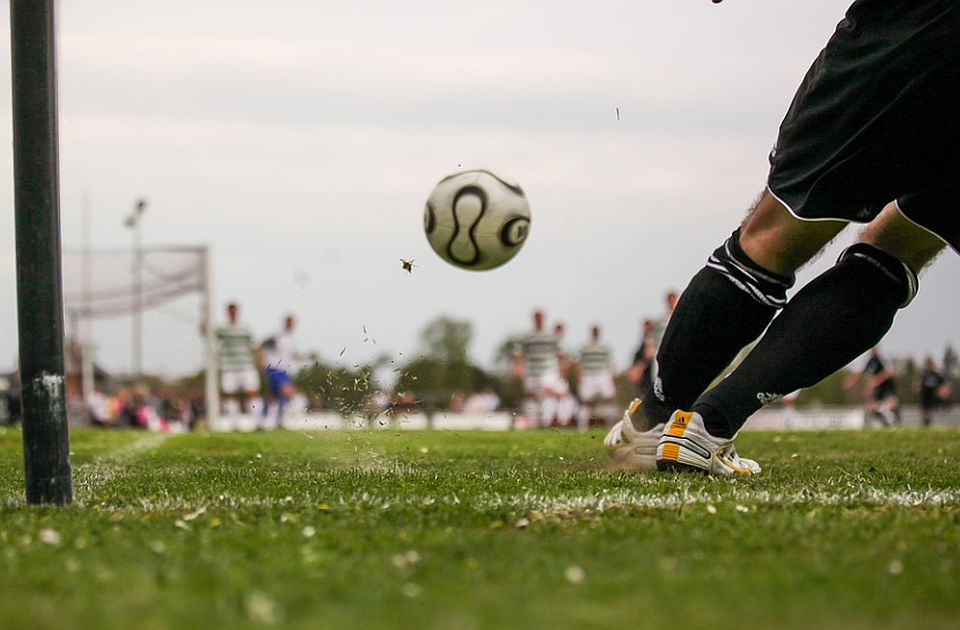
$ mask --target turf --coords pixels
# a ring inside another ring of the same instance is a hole
[[[960,612],[960,434],[954,431],[755,433],[743,435],[739,450],[757,455],[766,470],[758,478],[713,479],[691,475],[641,474],[605,470],[600,433],[544,432],[534,433],[364,432],[156,435],[139,433],[74,431],[72,441],[76,502],[71,508],[27,507],[22,498],[21,433],[0,428],[0,624],[3,628],[252,627],[354,628],[777,627],[956,627]]]

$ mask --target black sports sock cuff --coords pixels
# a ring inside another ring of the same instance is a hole
[[[845,249],[838,258],[838,264],[848,258],[862,260],[869,263],[897,286],[902,292],[899,297],[899,308],[903,308],[910,304],[918,292],[918,276],[909,266],[890,254],[867,243],[857,243]]]
[[[697,402],[691,410],[702,417],[706,431],[713,437],[725,439],[732,439],[736,432],[732,428],[729,423],[721,412],[710,404],[701,402]]]
[[[713,252],[707,262],[707,267],[722,274],[737,287],[762,304],[779,309],[787,303],[786,292],[795,284],[795,275],[783,276],[764,269],[752,260],[743,250],[739,244],[740,227],[732,233],[723,245]]]

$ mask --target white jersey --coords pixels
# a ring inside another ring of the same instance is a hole
[[[294,368],[298,359],[297,344],[292,332],[286,330],[282,330],[274,336],[274,345],[271,351],[267,353],[266,358],[269,366],[289,371]]]

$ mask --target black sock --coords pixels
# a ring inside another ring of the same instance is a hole
[[[748,258],[739,245],[739,229],[709,259],[706,267],[696,274],[682,295],[665,331],[657,356],[658,370],[656,378],[642,397],[644,401],[643,410],[651,426],[668,420],[671,414],[678,409],[689,410],[702,392],[735,357],[741,349],[761,334],[786,298],[786,291],[793,283],[793,278],[780,276],[765,271]]]
[[[730,438],[737,432],[748,417],[764,405],[800,388],[811,386],[844,366],[877,343],[890,328],[897,310],[911,300],[916,290],[916,275],[897,259],[869,245],[857,244],[847,249],[834,267],[817,277],[795,296],[771,325],[761,340],[743,362],[726,379],[698,399],[692,410],[702,415],[707,431],[717,437]]]

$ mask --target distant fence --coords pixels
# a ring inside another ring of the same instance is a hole
[[[744,430],[856,430],[865,428],[864,411],[860,407],[801,408],[792,413],[779,408],[764,409],[753,416],[746,424]],[[439,430],[473,430],[502,431],[511,429],[514,425],[515,415],[505,410],[491,413],[471,414],[437,412],[432,419],[432,428]],[[319,431],[363,428],[367,426],[367,421],[361,418],[345,419],[332,412],[320,412],[290,411],[284,422],[284,427],[293,430]],[[417,430],[431,428],[431,424],[423,413],[392,416],[382,415],[372,421],[372,429]],[[249,416],[222,417],[211,429],[218,431],[247,431],[256,429],[256,419]],[[933,420],[935,426],[960,427],[960,408],[936,411]],[[921,426],[920,409],[916,407],[905,407],[902,411],[903,426]]]

